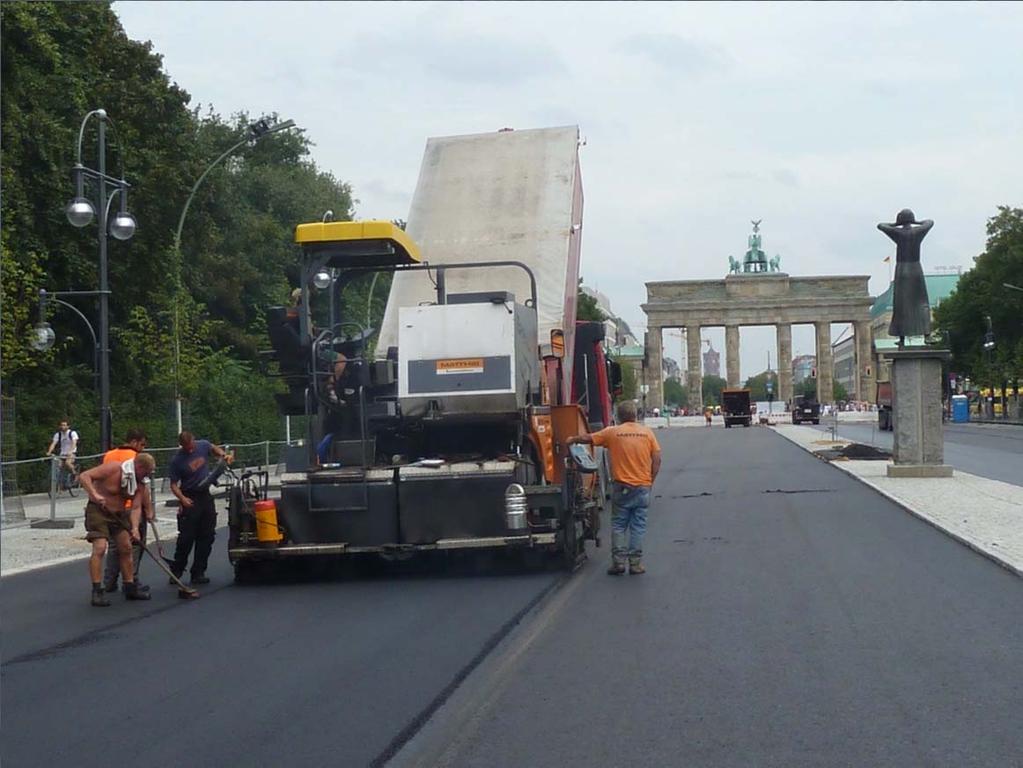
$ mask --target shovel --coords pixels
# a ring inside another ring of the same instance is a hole
[[[196,599],[200,596],[198,591],[191,587],[184,584],[179,577],[175,575],[167,563],[173,562],[165,557],[160,542],[155,519],[151,522],[159,553],[158,555],[154,554],[147,544],[142,546],[144,550],[151,558],[178,586],[180,593],[187,594],[190,599]]]

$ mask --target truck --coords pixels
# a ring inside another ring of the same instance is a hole
[[[620,368],[603,357],[603,324],[575,322],[583,204],[577,127],[429,138],[405,230],[388,221],[301,223],[294,238],[301,250],[299,295],[293,308],[275,307],[268,311],[269,336],[286,390],[276,396],[282,414],[306,417],[305,447],[289,460],[273,498],[265,482],[242,481],[233,488],[229,504],[229,555],[238,581],[260,580],[282,563],[311,557],[408,559],[427,552],[516,550],[532,560],[555,561],[572,569],[585,555],[585,541],[599,542],[600,515],[607,498],[606,464],[593,448],[567,444],[568,438],[611,425],[611,393],[621,385]],[[381,274],[392,277],[380,329],[367,327],[373,287]],[[368,303],[346,307],[344,287],[370,278]]]
[[[724,417],[724,424],[727,429],[736,424],[742,424],[745,428],[752,424],[751,390],[747,388],[724,388],[721,393],[722,401],[722,413]]]
[[[876,402],[878,410],[878,428],[883,431],[893,431],[894,427],[892,406],[893,402],[893,396],[892,385],[890,381],[878,381],[876,387]]]
[[[793,397],[791,414],[792,414],[792,424],[800,424],[807,421],[813,424],[819,424],[820,420],[820,403],[813,397],[802,395],[797,395]]]

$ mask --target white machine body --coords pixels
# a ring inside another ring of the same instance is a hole
[[[430,414],[436,417],[513,415],[526,406],[539,391],[539,368],[535,311],[510,300],[505,303],[461,303],[404,307],[399,309],[398,352],[398,394],[403,415],[415,417]]]

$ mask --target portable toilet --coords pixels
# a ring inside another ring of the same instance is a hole
[[[968,399],[966,395],[954,395],[952,398],[952,419],[954,423],[965,423],[969,421],[969,412]]]

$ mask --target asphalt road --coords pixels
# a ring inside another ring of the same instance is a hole
[[[1017,485],[1023,485],[1023,427],[1012,425],[974,424],[944,424],[945,462],[956,469],[976,475]],[[891,451],[893,444],[893,433],[876,430],[871,425],[839,422],[838,437],[876,446]],[[829,431],[825,426],[804,425],[808,428]]]
[[[23,766],[198,766],[370,765],[392,752],[517,617],[563,577],[556,573],[477,575],[464,567],[446,573],[384,574],[358,580],[322,578],[264,587],[233,586],[222,539],[211,562],[212,583],[197,602],[179,601],[151,564],[143,567],[143,581],[152,581],[155,597],[150,603],[126,603],[119,597],[109,609],[88,606],[89,586],[84,561],[4,578],[0,584],[0,609],[3,614],[0,755],[4,768]]]
[[[84,563],[11,576],[0,583],[3,623],[0,758],[4,766],[106,766],[113,761],[154,766],[379,765],[403,745],[397,764],[479,766],[840,765],[1010,765],[1023,754],[1019,714],[1023,700],[1023,582],[766,429],[662,430],[665,465],[651,514],[647,576],[614,578],[603,575],[603,550],[569,580],[554,574],[443,572],[384,574],[362,579],[320,578],[267,587],[234,587],[220,540],[210,585],[198,603],[182,602],[148,570],[158,597],[149,603],[90,609]]]
[[[627,766],[998,766],[1023,764],[1023,623],[1023,581],[916,519],[851,478],[765,429],[660,431],[667,460],[651,511],[645,576],[608,577],[595,562],[550,599],[554,607],[512,635],[396,760],[398,766],[518,767]]]

